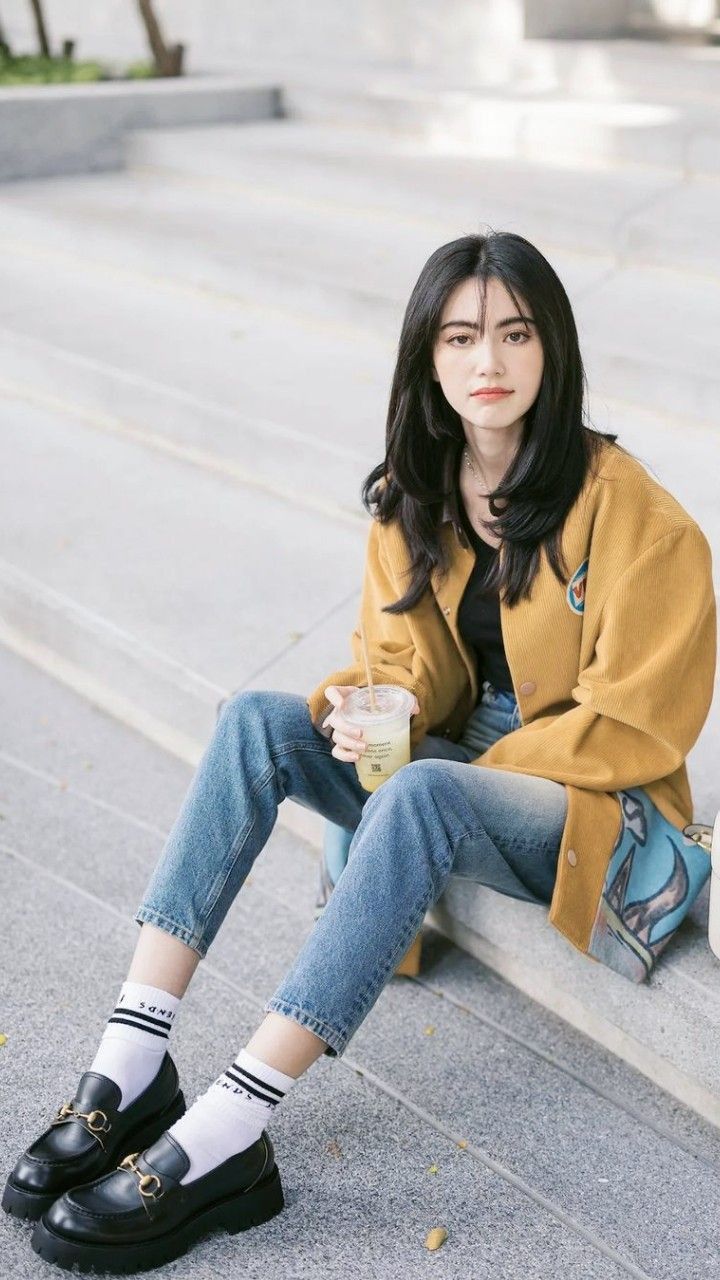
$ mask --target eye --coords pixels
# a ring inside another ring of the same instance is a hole
[[[449,343],[453,343],[460,339],[465,343],[470,341],[469,335],[465,334],[459,334],[455,335],[449,339]]]
[[[521,336],[525,341],[529,341],[531,335],[524,331],[520,330],[518,331],[513,331],[505,336],[509,338]],[[509,345],[524,345],[524,342],[518,343],[519,342],[514,342]]]

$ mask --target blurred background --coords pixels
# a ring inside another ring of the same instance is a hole
[[[60,920],[66,983],[91,953],[107,979],[85,1024],[76,1024],[79,1066],[115,989],[117,953],[88,937],[72,883],[100,896],[125,921],[122,947],[134,941],[133,908],[227,692],[243,687],[307,692],[346,660],[357,613],[367,525],[359,485],[384,452],[385,415],[402,312],[424,260],[440,243],[484,228],[516,231],[536,243],[559,273],[574,306],[590,388],[590,422],[615,433],[702,526],[720,565],[720,21],[712,0],[293,0],[94,0],[0,0],[0,820],[16,937],[48,939]],[[580,958],[527,907],[477,891],[453,935],[475,957],[720,1126],[717,973],[697,910],[647,992]],[[312,916],[313,880],[294,866],[287,841],[322,838],[317,816],[285,804],[266,866],[223,948],[242,971],[242,937],[278,978]],[[642,1236],[652,1218],[631,1221],[621,1187],[613,1211],[576,1202],[593,1179],[578,1168],[563,1204],[659,1275],[715,1275],[716,1251],[704,1270]],[[712,822],[720,805],[718,699],[688,762],[698,822]],[[264,956],[262,928],[271,895],[296,914],[284,951]],[[545,1116],[546,1099],[576,1088],[567,1074],[561,1089],[546,1080],[526,1132]],[[649,1101],[603,1060],[612,1095]],[[528,1012],[522,1043],[561,1043]],[[28,1029],[28,1058],[44,1057],[41,1016]],[[691,1174],[673,1193],[689,1213],[696,1201]],[[60,811],[62,784],[87,798],[76,811]],[[367,1030],[385,1025],[384,1053],[398,1029],[385,1008]],[[569,1152],[588,1110],[567,1111]],[[562,1041],[576,1079],[586,1050]],[[51,981],[47,961],[31,980],[31,960],[23,990]],[[635,1171],[675,1162],[641,1151]],[[457,996],[461,994],[457,951],[445,974]],[[567,1275],[601,1275],[573,1254]],[[545,1271],[553,1275],[562,1263],[546,1240]],[[509,1079],[531,1077],[514,1050]],[[132,830],[116,828],[118,805],[134,816]],[[611,1263],[602,1277],[647,1274]],[[47,888],[42,858],[66,886]],[[685,1244],[707,1234],[687,1218]],[[498,1025],[507,1021],[500,992],[494,1006]],[[675,1124],[660,1096],[653,1113]]]

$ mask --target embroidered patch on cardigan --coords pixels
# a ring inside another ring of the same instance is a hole
[[[575,572],[568,585],[566,595],[567,602],[571,610],[577,614],[584,614],[585,592],[589,560],[585,559]]]

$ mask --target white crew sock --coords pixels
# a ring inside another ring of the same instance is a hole
[[[194,1181],[232,1156],[243,1151],[258,1139],[283,1097],[296,1082],[296,1078],[283,1074],[242,1049],[232,1066],[223,1073],[167,1131],[179,1142],[191,1161],[190,1167],[181,1180],[182,1184]]]
[[[138,1097],[157,1075],[167,1049],[169,1037],[181,999],[161,989],[144,984],[126,981],[121,988],[116,1006],[108,1022],[90,1070],[103,1074],[119,1085],[122,1095],[120,1110],[124,1110]]]

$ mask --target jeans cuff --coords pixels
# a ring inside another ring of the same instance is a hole
[[[325,1052],[334,1057],[342,1056],[348,1043],[348,1039],[310,1012],[273,996],[263,1007],[263,1012],[274,1012],[292,1019],[313,1033],[326,1042],[328,1047]]]
[[[140,906],[133,919],[140,924],[149,923],[175,937],[199,954],[201,959],[205,957],[208,948],[206,944],[186,927],[168,918],[152,908]]]

